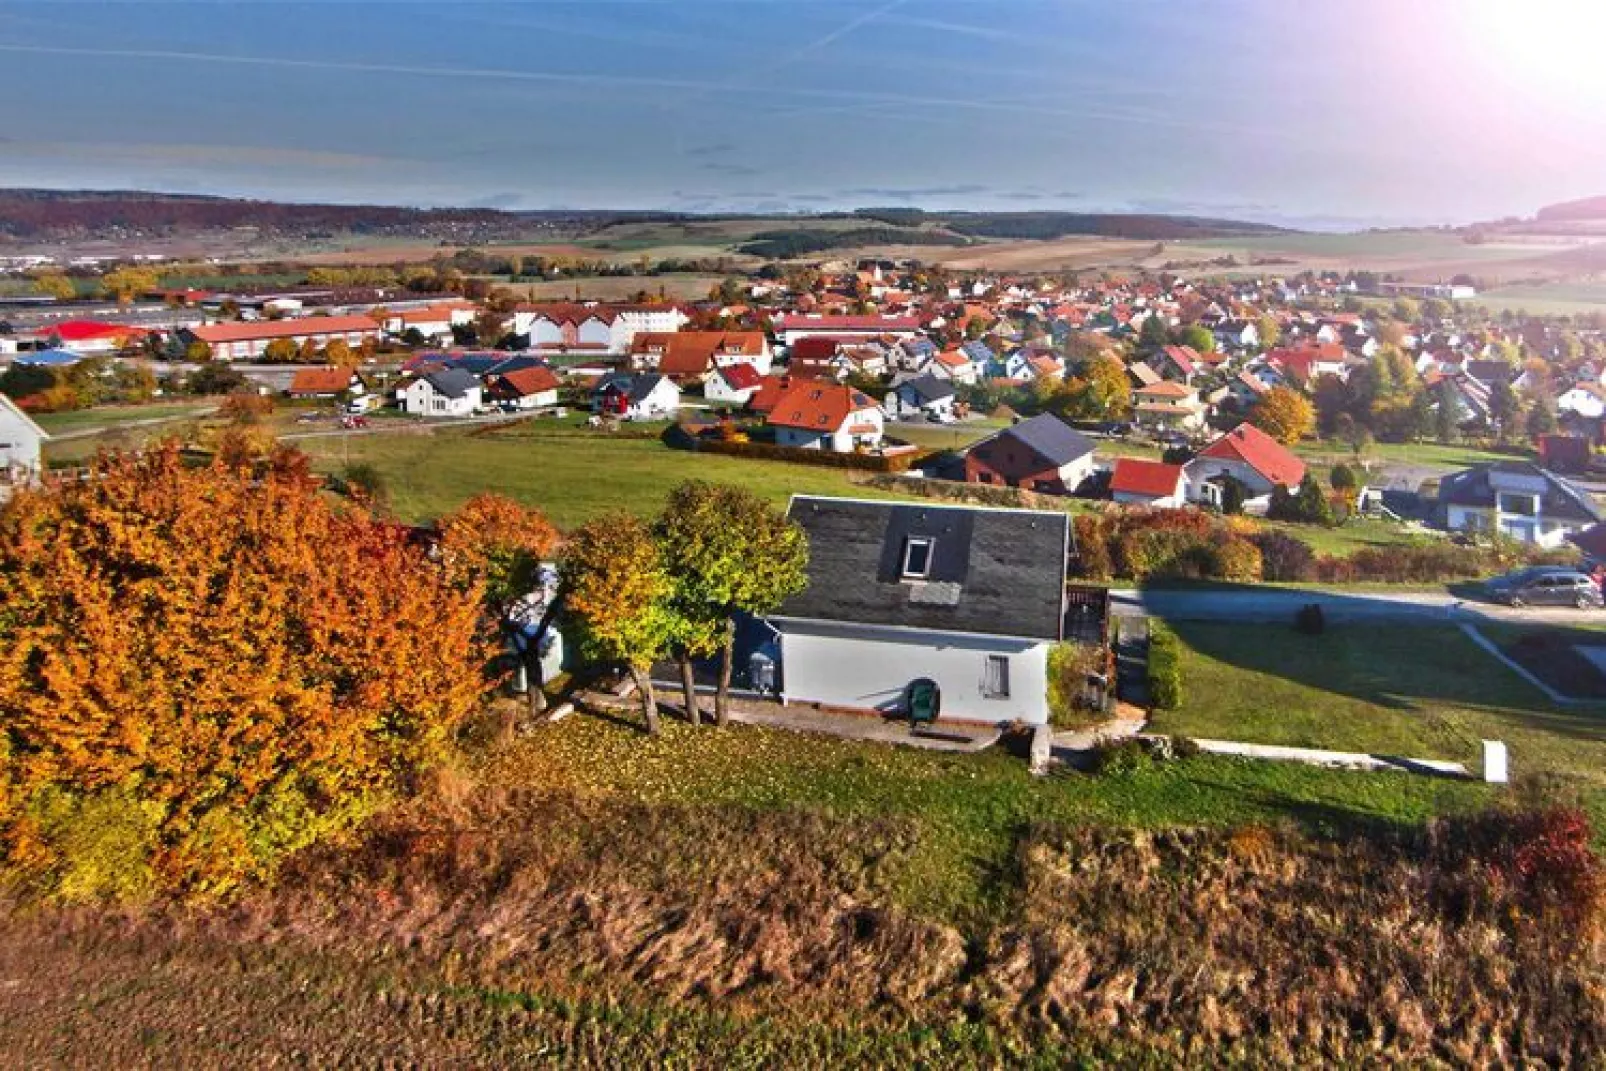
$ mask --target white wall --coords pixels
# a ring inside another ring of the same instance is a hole
[[[819,702],[843,707],[891,711],[901,709],[906,688],[915,679],[928,678],[937,682],[941,691],[941,717],[994,723],[1015,720],[1036,724],[1048,721],[1047,672],[1048,643],[967,636],[943,633],[878,629],[871,626],[840,626],[810,622],[771,622],[782,631],[782,693],[788,701]],[[1009,657],[1010,696],[1006,698],[984,698],[982,691],[988,653]]]
[[[30,473],[36,473],[40,467],[41,446],[42,440],[36,428],[27,420],[18,416],[7,407],[0,405],[0,474],[12,469],[20,469]]]

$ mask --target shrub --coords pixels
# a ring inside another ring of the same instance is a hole
[[[1295,627],[1297,631],[1307,635],[1322,635],[1325,630],[1325,616],[1320,603],[1308,603],[1301,607],[1295,617]]]
[[[1252,535],[1250,539],[1260,551],[1263,579],[1276,582],[1300,582],[1313,580],[1316,575],[1316,555],[1306,543],[1284,532],[1269,530]]]
[[[1129,737],[1118,740],[1100,741],[1092,751],[1092,768],[1095,773],[1101,775],[1121,776],[1128,775],[1150,767],[1153,763],[1153,757],[1148,746],[1139,738]]]
[[[1147,671],[1150,703],[1156,710],[1176,710],[1182,703],[1181,658],[1180,641],[1168,627],[1156,621],[1151,621]]]
[[[1089,677],[1105,672],[1105,649],[1097,645],[1063,642],[1051,648],[1048,657],[1048,696],[1051,724],[1057,728],[1071,728],[1087,724],[1097,719],[1088,715],[1099,713],[1090,702],[1087,683]]]
[[[1586,941],[1599,933],[1606,910],[1606,868],[1593,850],[1589,816],[1579,808],[1554,806],[1528,810],[1492,811],[1468,817],[1441,820],[1433,829],[1433,844],[1442,867],[1471,881],[1470,887],[1450,891],[1455,899],[1467,896],[1492,899],[1497,904],[1512,904],[1525,916],[1544,922],[1560,924],[1569,940]]]

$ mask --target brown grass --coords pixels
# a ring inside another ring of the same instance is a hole
[[[1502,822],[1333,843],[1270,828],[1144,832],[1045,827],[1021,832],[1010,907],[989,920],[960,926],[909,914],[888,894],[887,873],[921,833],[914,823],[727,807],[644,805],[473,788],[455,777],[444,796],[374,822],[358,846],[321,849],[298,860],[276,888],[221,910],[162,908],[131,915],[13,911],[0,944],[0,1047],[19,1063],[223,1064],[247,1052],[311,1063],[388,1059],[482,1064],[547,1057],[594,1065],[618,1061],[993,1064],[1076,1055],[1196,1063],[1585,1062],[1606,1047],[1606,961],[1596,925],[1552,913],[1544,896],[1489,877],[1532,856],[1500,846]]]

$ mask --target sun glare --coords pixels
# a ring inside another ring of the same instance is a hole
[[[1509,64],[1508,74],[1543,91],[1568,91],[1606,102],[1606,56],[1601,47],[1606,37],[1606,0],[1468,0],[1466,8],[1477,43],[1484,54]]]

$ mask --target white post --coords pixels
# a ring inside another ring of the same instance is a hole
[[[1483,778],[1487,784],[1508,784],[1508,759],[1507,746],[1501,741],[1483,740],[1482,744],[1483,748]]]

